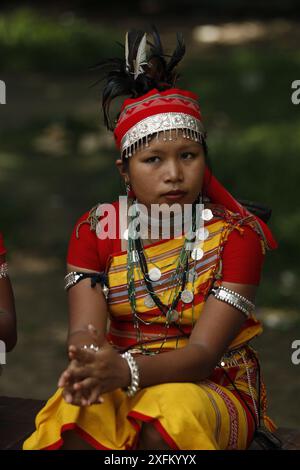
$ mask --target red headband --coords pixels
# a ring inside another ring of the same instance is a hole
[[[150,119],[150,128],[154,126],[156,120],[159,126],[157,130],[165,130],[177,127],[177,129],[190,127],[191,132],[205,133],[201,123],[202,119],[197,95],[191,92],[176,88],[172,88],[161,92],[156,89],[153,89],[144,95],[137,98],[129,98],[125,100],[122,106],[119,118],[114,131],[114,134],[117,147],[124,149],[124,139],[128,138],[128,145],[133,143],[149,134],[145,122]],[[158,122],[159,117],[167,114],[172,116],[176,120],[168,124],[166,120]],[[185,120],[180,122],[181,117]],[[189,119],[189,122],[185,121]]]

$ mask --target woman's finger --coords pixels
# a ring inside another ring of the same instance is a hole
[[[72,397],[69,402],[68,400],[67,403],[72,405],[75,406],[81,406],[81,399],[82,399],[81,395],[72,395]]]
[[[65,400],[68,404],[71,404],[77,406],[81,406],[81,402],[82,398],[85,398],[85,400],[88,396],[82,393],[82,391],[80,390],[75,391],[72,386],[67,388],[65,388],[63,392],[63,396]]]
[[[73,400],[73,395],[71,390],[67,388],[66,387],[63,391],[63,396],[66,402],[70,404],[72,404]]]
[[[91,389],[97,385],[98,384],[99,384],[98,380],[94,378],[89,377],[79,382],[75,382],[73,385],[73,389],[75,390],[79,390],[83,391],[86,390]]]
[[[88,404],[90,405],[95,404],[99,404],[104,402],[104,400],[101,395],[101,387],[99,386],[97,386],[92,389],[91,388],[90,394],[88,400]]]
[[[87,378],[80,382],[75,383],[73,386],[73,390],[78,391],[82,394],[81,405],[86,406],[90,405],[94,403],[102,403],[104,401],[100,395],[101,391],[101,386],[98,380],[93,378]]]
[[[69,348],[69,358],[72,360],[76,359],[79,363],[83,363],[85,364],[93,362],[95,358],[94,355],[95,355],[95,351],[91,351],[87,349],[79,348],[72,345],[70,345]]]
[[[94,366],[90,366],[86,365],[88,366],[78,367],[74,367],[70,368],[68,372],[70,377],[68,382],[69,384],[73,384],[77,382],[81,382],[83,380],[88,378],[92,378],[94,375]]]
[[[64,387],[68,385],[69,383],[70,378],[70,374],[69,374],[68,370],[65,370],[61,375],[59,378],[58,383],[58,387]]]

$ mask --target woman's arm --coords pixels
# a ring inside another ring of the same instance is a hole
[[[162,353],[156,356],[135,356],[140,372],[140,387],[142,388],[162,383],[187,382],[198,382],[208,377],[240,330],[246,318],[241,312],[233,307],[218,300],[213,296],[209,296],[205,304],[203,311],[194,328],[187,346],[173,351]],[[90,404],[98,402],[101,395],[119,388],[125,388],[130,385],[131,379],[127,363],[115,350],[103,348],[96,353],[73,348],[69,352],[73,360],[68,369],[61,377],[59,385],[63,387],[72,383],[72,387],[68,386],[67,392],[69,403],[78,404]],[[237,292],[246,297],[253,302],[257,286],[223,282],[224,286]]]
[[[94,288],[91,287],[91,280],[87,278],[72,287],[68,291],[69,328],[68,337],[68,346],[72,345],[80,347],[86,344],[96,343],[99,347],[107,343],[105,337],[107,328],[108,314],[106,301],[100,285],[96,284]],[[67,267],[68,272],[74,271],[81,272],[94,273],[95,271],[90,270],[68,264]],[[88,324],[92,324],[98,332],[97,337],[92,337],[88,329]]]
[[[0,279],[0,340],[4,341],[6,347],[6,351],[11,351],[14,347],[17,341],[16,316],[15,309],[15,305],[13,292],[10,280],[7,276],[4,278]],[[6,261],[5,255],[0,255],[0,266]]]
[[[68,355],[70,362],[68,367],[61,375],[58,382],[58,387],[63,383],[65,399],[69,400],[69,397],[73,399],[73,404],[80,406],[85,395],[74,391],[73,386],[74,382],[67,371],[77,362],[72,360],[70,353],[70,346],[81,348],[85,345],[93,344],[101,347],[109,345],[105,338],[107,326],[108,313],[105,299],[100,285],[96,284],[95,287],[91,287],[91,279],[87,278],[82,280],[77,284],[68,289],[68,295],[69,326],[68,337]],[[95,271],[68,264],[67,265],[67,272],[76,272],[97,273]],[[92,324],[92,329],[88,326]]]
[[[183,348],[149,357],[137,356],[136,360],[140,369],[140,386],[145,387],[161,383],[172,382],[197,382],[208,377],[240,330],[246,318],[244,314],[230,305],[218,300],[211,294],[205,303],[203,311],[195,325],[191,335],[187,346]],[[254,302],[257,286],[234,283],[223,282],[222,285],[239,293]]]

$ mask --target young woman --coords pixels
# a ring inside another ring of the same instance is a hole
[[[254,313],[255,296],[260,280],[265,251],[277,246],[266,224],[241,206],[212,174],[208,164],[206,138],[197,97],[194,93],[174,87],[176,76],[174,69],[184,54],[184,43],[179,35],[176,51],[166,63],[159,36],[154,29],[152,36],[154,43],[146,42],[146,35],[141,32],[132,32],[126,35],[125,60],[115,59],[98,65],[109,67],[103,94],[103,105],[105,121],[110,129],[109,104],[116,96],[127,95],[113,130],[120,157],[116,162],[127,188],[129,209],[124,218],[121,201],[115,201],[111,207],[100,205],[83,215],[75,226],[69,246],[67,285],[70,317],[69,338],[69,365],[59,379],[59,388],[36,418],[36,430],[24,444],[25,449],[247,449],[261,420],[270,431],[275,428],[266,415],[265,391],[260,377],[258,359],[249,342],[263,330]],[[104,212],[116,213],[116,221],[110,216],[110,237],[105,239]],[[190,217],[178,210],[168,216],[166,208],[175,205],[178,209],[191,208]],[[162,209],[162,217],[152,216],[151,209],[157,206]],[[166,222],[170,223],[170,232],[166,234]],[[178,236],[177,227],[184,229]],[[153,229],[159,236],[153,239]]]
[[[15,345],[17,340],[16,325],[16,318],[14,301],[14,297],[10,281],[8,275],[8,268],[6,260],[6,251],[1,233],[0,234],[0,340],[5,344],[5,352],[11,351]]]

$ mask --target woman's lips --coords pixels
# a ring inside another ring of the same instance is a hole
[[[186,192],[182,191],[172,191],[168,193],[165,193],[163,196],[168,199],[175,200],[180,199],[186,195]]]

